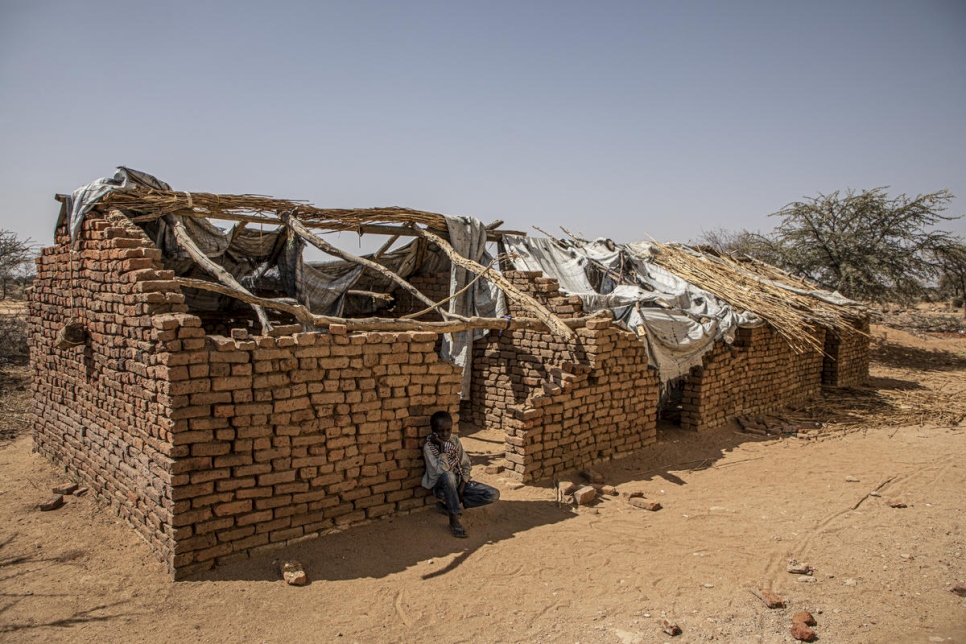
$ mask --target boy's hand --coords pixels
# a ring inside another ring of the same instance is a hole
[[[434,432],[429,434],[428,440],[438,447],[442,447],[443,442],[437,434]]]
[[[464,493],[466,482],[461,480],[461,481],[458,487],[458,494],[459,500],[461,505],[464,505]]]

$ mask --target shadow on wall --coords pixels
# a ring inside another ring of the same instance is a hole
[[[484,545],[508,539],[530,529],[563,521],[577,515],[553,501],[517,501],[501,500],[490,506],[468,510],[462,517],[469,536],[465,539],[455,539],[448,531],[446,517],[433,509],[379,521],[258,555],[246,561],[220,567],[195,579],[207,581],[277,581],[280,576],[280,561],[295,560],[303,565],[310,583],[314,580],[332,581],[365,578],[381,578],[416,566],[426,571],[421,576],[426,579],[442,576],[454,571]],[[428,561],[449,557],[456,554],[455,558],[445,566]]]

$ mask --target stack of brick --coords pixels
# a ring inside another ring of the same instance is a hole
[[[822,379],[823,384],[841,387],[850,387],[863,384],[868,379],[870,362],[869,319],[867,315],[852,324],[861,333],[841,333],[834,330],[827,330],[824,349],[826,355],[823,366]]]
[[[611,319],[595,319],[577,331],[577,342],[569,342],[550,333],[522,330],[491,333],[475,343],[470,401],[464,402],[463,415],[478,425],[505,430],[505,465],[508,475],[522,481],[542,480],[557,473],[624,456],[655,441],[659,388],[656,373],[647,366],[647,354],[635,336],[614,326]],[[561,317],[577,317],[583,314],[579,297],[561,294],[556,281],[535,272],[510,271],[504,275],[519,289],[531,295]],[[512,316],[531,316],[525,309],[511,305]]]
[[[76,245],[72,248],[65,224],[55,231],[55,246],[44,249],[37,261],[37,275],[29,294],[29,335],[33,380],[36,449],[92,489],[100,499],[135,527],[160,554],[174,551],[172,487],[177,452],[163,423],[172,413],[171,401],[164,391],[166,368],[159,360],[153,321],[156,314],[184,314],[183,298],[171,272],[161,269],[161,254],[138,228],[122,216],[99,217],[93,212],[85,221]],[[66,349],[56,347],[58,331],[72,318],[83,325],[88,335],[87,345]],[[196,330],[186,330],[185,343],[204,344]]]
[[[694,369],[686,381],[682,397],[682,427],[699,430],[717,427],[738,416],[761,414],[781,409],[787,405],[804,402],[820,395],[823,357],[818,351],[795,352],[785,340],[767,325],[754,328],[739,328],[733,346],[719,344],[704,356],[703,365]],[[814,331],[820,344],[824,339],[824,328]]]
[[[58,231],[56,247],[43,251],[30,304],[31,350],[35,373],[35,442],[40,451],[86,485],[149,539],[176,579],[326,530],[421,507],[432,500],[419,485],[423,469],[420,447],[432,412],[444,408],[458,417],[460,368],[440,361],[434,349],[436,333],[372,333],[353,335],[301,331],[301,327],[277,327],[270,336],[251,337],[241,328],[228,337],[207,335],[198,317],[185,313],[178,284],[160,265],[160,252],[123,216],[107,221],[93,211],[85,222],[73,271],[64,228]],[[56,334],[76,306],[90,339],[85,346],[62,350],[53,345]]]

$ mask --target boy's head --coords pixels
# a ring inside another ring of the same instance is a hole
[[[451,437],[453,423],[451,415],[445,411],[436,411],[431,417],[430,421],[431,431],[445,441]]]

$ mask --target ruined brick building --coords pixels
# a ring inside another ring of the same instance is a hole
[[[710,341],[684,362],[673,388],[654,363],[654,312],[663,301],[634,305],[643,316],[635,327],[616,314],[628,308],[585,310],[587,299],[562,290],[558,278],[516,266],[512,255],[481,259],[482,245],[513,234],[462,220],[467,238],[444,216],[402,209],[332,210],[260,197],[175,192],[155,179],[129,171],[109,186],[64,199],[53,242],[39,257],[29,313],[36,449],[84,484],[149,541],[177,579],[332,529],[423,507],[432,500],[419,485],[422,469],[421,447],[431,413],[443,408],[465,423],[504,430],[506,475],[529,482],[631,453],[654,442],[661,408],[677,405],[681,426],[704,430],[745,414],[765,413],[816,396],[822,386],[858,384],[868,373],[868,317],[859,309],[814,298],[792,283],[803,327],[796,332],[762,304],[756,324],[736,325],[726,341]],[[335,229],[386,235],[391,242],[363,259],[333,248],[316,233]],[[726,279],[765,279],[782,289],[782,277],[761,266],[743,267],[696,253],[679,261],[717,263],[719,300],[726,300]],[[484,312],[459,308],[459,300],[485,284],[507,304]],[[301,256],[307,242],[341,260],[313,266]],[[605,274],[629,287],[628,275],[606,268]],[[226,231],[208,220],[234,222]]]

